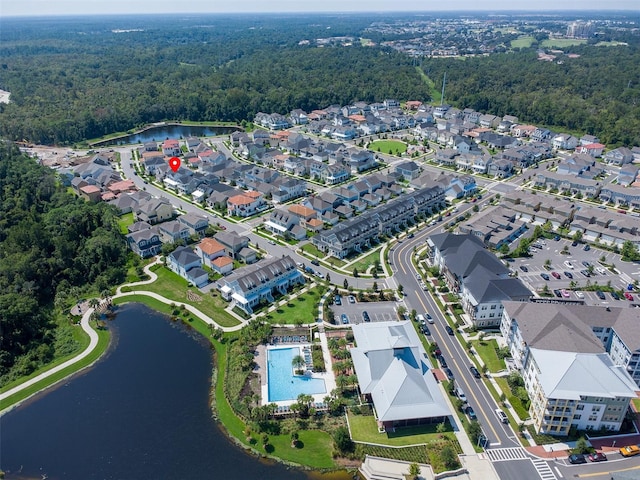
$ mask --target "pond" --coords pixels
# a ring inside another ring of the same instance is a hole
[[[170,124],[150,127],[142,131],[132,134],[93,143],[92,146],[98,147],[103,146],[137,144],[151,142],[161,142],[167,139],[185,139],[189,137],[209,137],[221,135],[227,135],[241,129],[240,127],[228,126],[198,126]]]
[[[0,468],[6,472],[7,478],[90,479],[223,479],[227,480],[266,479],[301,480],[310,478],[305,472],[257,459],[232,443],[222,432],[212,418],[208,402],[212,367],[212,351],[207,342],[195,333],[140,304],[130,304],[121,307],[116,319],[108,324],[114,340],[108,354],[92,368],[37,396],[2,417],[2,441],[0,445]],[[341,473],[332,478],[350,478]]]

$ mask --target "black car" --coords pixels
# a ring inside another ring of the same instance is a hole
[[[474,420],[477,419],[475,412],[471,406],[467,406],[466,411],[467,415],[468,415],[470,420]]]
[[[442,355],[439,355],[438,358],[438,360],[441,366],[442,369],[447,368],[447,363],[445,359]]]
[[[577,241],[573,241],[571,245],[572,246],[574,247],[578,245],[578,242]]]
[[[558,235],[554,236],[554,241],[558,241],[562,238]]]
[[[471,365],[469,368],[470,371],[475,378],[481,378],[481,375],[477,368],[475,366]]]
[[[563,272],[566,277],[570,279],[573,279],[573,276],[571,272],[566,271],[564,272]]]
[[[367,311],[363,311],[362,315],[365,322],[370,322],[370,317]]]
[[[453,332],[452,326],[451,328],[448,324],[446,327],[445,325],[445,329],[448,334],[452,336],[454,335],[454,330]]]
[[[429,329],[426,325],[422,325],[421,328],[422,333],[428,336],[432,335]]]
[[[580,273],[584,275],[586,277],[590,277],[591,275],[588,270],[584,269],[585,270],[580,270]]]
[[[613,292],[610,292],[611,296],[616,300],[620,300],[620,296],[615,291],[611,291]]]
[[[309,262],[313,265],[318,266],[320,265],[319,261],[316,259],[314,259]]]
[[[453,373],[450,368],[443,368],[443,370],[449,379],[449,380],[453,380],[454,376]]]
[[[583,249],[585,251],[589,251],[591,247],[590,248],[590,244],[589,246],[588,244],[584,246]]]
[[[581,464],[588,463],[584,454],[573,454],[568,457],[568,459],[569,463],[574,464]]]
[[[601,291],[596,291],[596,295],[597,295],[599,299],[603,300],[607,299],[606,298],[605,294]]]
[[[524,272],[528,272],[528,269],[525,265],[521,265],[519,268]]]
[[[562,294],[560,290],[556,289],[554,289],[553,292],[556,297],[561,298],[562,296]]]
[[[550,279],[549,275],[545,273],[541,273],[540,275],[545,281],[549,281]]]
[[[584,267],[588,268],[590,266],[590,262],[589,262],[585,260],[586,261],[583,261],[581,262]]]

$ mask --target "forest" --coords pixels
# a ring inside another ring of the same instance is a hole
[[[562,130],[596,134],[609,146],[640,144],[640,53],[638,40],[622,47],[572,46],[568,51],[581,55],[577,58],[560,57],[558,62],[539,62],[532,48],[479,57],[417,59],[379,45],[362,46],[358,39],[372,22],[380,19],[374,15],[265,15],[225,16],[171,17],[161,16],[78,18],[57,20],[5,21],[0,36],[0,88],[11,92],[11,104],[0,104],[0,135],[11,140],[25,140],[33,143],[70,145],[117,131],[124,132],[147,123],[168,120],[219,121],[251,121],[258,111],[285,113],[297,108],[308,111],[334,104],[348,104],[355,101],[381,101],[386,98],[430,100],[432,92],[424,79],[422,71],[435,82],[437,92],[441,89],[443,74],[447,72],[446,102],[461,108],[470,107],[482,112],[514,115],[527,122]],[[327,44],[319,49],[316,38],[351,36],[355,40]],[[372,34],[377,43],[385,39],[384,35]]]
[[[0,384],[6,383],[7,379],[28,374],[54,357],[56,345],[56,316],[88,292],[99,292],[123,281],[127,256],[125,241],[119,232],[115,208],[103,203],[91,204],[69,193],[58,183],[54,172],[21,153],[14,145],[0,141]]]

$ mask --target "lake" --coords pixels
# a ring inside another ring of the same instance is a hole
[[[123,136],[93,143],[92,145],[96,147],[104,146],[136,144],[151,142],[161,142],[169,138],[174,139],[178,139],[192,137],[209,137],[221,135],[227,135],[242,128],[238,127],[228,126],[203,126],[181,125],[171,124],[151,127],[137,133]]]
[[[0,445],[0,468],[6,472],[7,478],[90,479],[212,479],[237,480],[258,479],[309,480],[308,473],[258,459],[233,444],[220,430],[212,418],[208,403],[212,365],[212,352],[206,341],[180,324],[173,324],[164,316],[140,304],[121,305],[116,319],[108,324],[113,336],[113,342],[107,355],[91,369],[36,397],[2,417],[2,435]],[[343,472],[330,478],[351,478]]]

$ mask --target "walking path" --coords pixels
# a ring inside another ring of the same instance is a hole
[[[145,273],[149,276],[150,279],[119,286],[116,290],[116,294],[111,298],[117,298],[138,295],[144,295],[155,299],[168,305],[183,306],[190,312],[206,323],[227,332],[237,331],[243,328],[247,321],[236,316],[242,323],[232,327],[225,327],[218,324],[212,319],[196,308],[189,304],[172,300],[150,291],[140,290],[126,292],[122,292],[122,287],[127,287],[140,286],[153,283],[157,279],[157,275],[151,270],[152,266],[161,263],[159,258],[144,268]],[[98,335],[89,323],[91,316],[95,309],[90,308],[85,311],[80,323],[83,330],[89,335],[90,341],[88,346],[81,353],[59,365],[36,376],[5,392],[0,394],[0,402],[13,395],[16,394],[82,360],[92,353],[98,344]],[[52,385],[48,385],[43,388],[49,388]],[[77,372],[73,371],[70,375]]]

